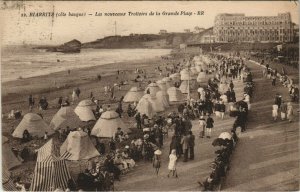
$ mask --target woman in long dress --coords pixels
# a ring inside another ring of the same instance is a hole
[[[291,103],[289,102],[287,105],[287,117],[290,123],[291,121],[292,123],[294,116],[293,111],[293,107]]]
[[[272,109],[273,107],[272,112],[272,116],[275,122],[277,120],[278,116],[278,105],[274,104],[273,106],[272,104]]]
[[[171,152],[171,154],[169,156],[169,163],[168,167],[169,171],[168,176],[168,178],[170,174],[172,171],[172,175],[177,177],[175,178],[179,178],[178,177],[176,169],[177,158],[176,154],[176,150],[174,148]]]
[[[161,156],[162,152],[158,149],[154,152],[153,163],[153,169],[154,167],[157,175],[158,175],[161,165]]]

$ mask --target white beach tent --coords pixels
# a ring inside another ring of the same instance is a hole
[[[84,100],[82,100],[77,106],[74,111],[79,117],[81,121],[87,121],[96,120],[95,116],[94,115],[92,110],[95,109],[96,104],[90,100],[88,99]]]
[[[58,109],[60,110],[54,115],[54,116],[51,121],[49,126],[50,126],[51,129],[57,130],[60,128],[64,128],[68,126],[70,127],[75,126],[79,126],[83,123],[82,122],[78,116],[74,111],[72,107],[68,106]]]
[[[174,85],[173,84],[171,77],[170,79],[170,77],[166,77],[161,80],[166,83],[166,90]]]
[[[190,88],[190,90],[194,90],[197,89],[197,82],[194,80],[190,80],[189,82],[187,81],[182,81],[179,88],[182,93],[187,94],[189,90]]]
[[[136,109],[141,115],[145,114],[146,115],[150,118],[152,118],[156,113],[153,108],[151,103],[150,102],[147,98],[141,98],[141,99],[137,105]]]
[[[93,135],[97,137],[114,138],[117,130],[117,128],[121,128],[123,132],[128,132],[129,130],[117,113],[114,111],[107,111],[103,113],[94,126],[91,132],[91,135]]]
[[[22,160],[17,158],[13,152],[11,147],[9,146],[8,142],[8,138],[7,138],[4,136],[2,136],[2,167],[4,167],[8,169],[8,170],[18,166],[21,165],[22,161],[21,163]]]
[[[191,67],[190,69],[193,75],[198,75],[198,71],[197,71],[196,67]]]
[[[167,89],[166,82],[162,81],[163,80],[159,80],[156,82],[160,89],[161,90],[165,90],[166,92]],[[157,90],[156,94],[158,92]]]
[[[161,112],[165,110],[163,105],[161,104],[163,103],[160,103],[156,96],[157,95],[153,96],[149,94],[145,94],[142,98],[143,100],[143,98],[148,100],[151,104],[154,111],[157,112]]]
[[[143,90],[140,88],[136,87],[132,87],[126,94],[124,97],[123,101],[126,102],[137,102],[141,99],[144,94]]]
[[[183,102],[185,99],[185,97],[179,89],[175,87],[172,87],[168,89],[167,92],[169,96],[170,105],[171,104],[173,103],[171,102]]]
[[[47,132],[49,136],[50,135],[54,133],[53,129],[50,128],[42,118],[40,115],[33,113],[27,113],[23,118],[22,120],[16,128],[13,133],[12,136],[18,138],[23,138],[23,134],[24,130],[28,130],[32,137],[33,136],[43,137],[46,131]]]
[[[60,148],[60,153],[62,158],[69,160],[86,160],[95,157],[100,156],[99,152],[97,150],[90,139],[87,133],[81,130],[77,131],[74,131],[70,132],[67,138],[64,142]]]
[[[177,82],[181,80],[181,77],[180,73],[173,73],[175,74],[171,74],[170,77],[174,82]]]
[[[169,106],[169,96],[167,92],[165,91],[159,91],[156,93],[156,97],[159,103],[164,106],[164,108],[170,107]]]
[[[181,79],[183,81],[192,80],[192,71],[188,69],[184,69],[180,71]]]
[[[146,95],[149,90],[150,95],[155,96],[156,96],[156,94],[160,89],[160,88],[157,83],[150,83],[145,90]]]
[[[204,83],[206,80],[206,72],[202,71],[201,73],[200,71],[197,77],[197,82],[202,83]]]

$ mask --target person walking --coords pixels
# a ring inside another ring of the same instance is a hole
[[[185,132],[184,135],[181,140],[181,143],[183,151],[184,157],[183,162],[187,162],[188,161],[189,145],[189,137]]]
[[[272,86],[275,86],[276,84],[276,76],[273,74],[271,78],[272,78]]]
[[[193,131],[189,131],[189,149],[190,155],[189,159],[192,160],[194,160],[194,151],[195,141],[195,137],[192,132]]]
[[[281,114],[281,119],[284,120],[286,119],[287,107],[286,103],[285,103],[283,100],[280,108]]]
[[[170,173],[177,178],[178,178],[178,176],[176,168],[177,160],[176,151],[174,148],[171,152],[171,154],[169,156],[169,162],[168,166],[169,172],[167,176],[169,177],[170,175]]]
[[[213,119],[209,114],[208,117],[206,121],[206,126],[207,138],[211,138],[211,133],[212,129],[214,126],[214,120]]]
[[[28,99],[29,105],[29,111],[31,112],[34,106],[35,101],[34,100],[33,96],[31,95],[30,94]]]
[[[203,138],[205,135],[206,120],[205,120],[204,116],[200,116],[199,121],[199,126],[200,132],[199,133],[199,137]]]
[[[221,101],[220,104],[220,111],[221,119],[223,120],[225,115],[226,107],[223,101]]]

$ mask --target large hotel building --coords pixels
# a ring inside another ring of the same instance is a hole
[[[291,16],[290,13],[280,13],[276,16],[245,16],[245,14],[220,14],[215,17],[213,32],[214,32],[216,42],[290,42],[294,40],[294,25],[291,20]]]

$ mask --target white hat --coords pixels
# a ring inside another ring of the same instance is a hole
[[[129,149],[129,146],[127,145],[126,144],[125,149]]]
[[[161,155],[163,153],[158,149],[153,153],[156,155]]]

